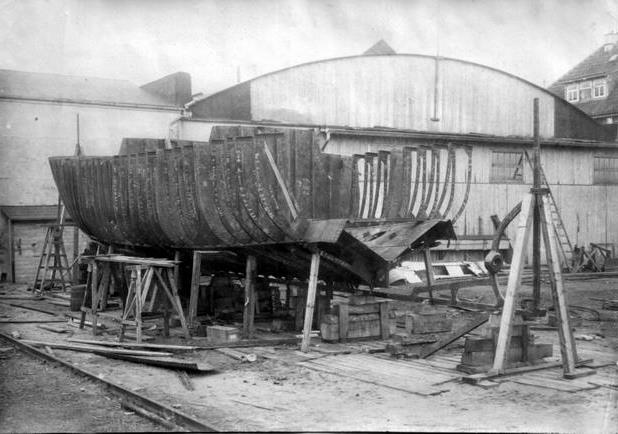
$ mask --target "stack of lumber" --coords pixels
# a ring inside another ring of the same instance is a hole
[[[457,367],[458,370],[468,373],[476,373],[488,371],[492,366],[495,356],[496,345],[499,333],[500,315],[492,315],[487,326],[481,336],[466,336],[461,362]],[[510,368],[541,362],[543,358],[553,356],[553,344],[534,343],[534,337],[529,330],[529,326],[522,321],[520,316],[516,316],[512,328],[510,344],[507,354],[506,366]]]
[[[93,340],[69,339],[67,342],[54,342],[31,340],[21,340],[24,344],[45,349],[48,353],[53,354],[52,349],[86,352],[106,357],[155,366],[186,371],[207,372],[214,370],[209,364],[175,358],[173,353],[192,351],[199,347],[179,345],[170,345],[139,343],[114,342]]]

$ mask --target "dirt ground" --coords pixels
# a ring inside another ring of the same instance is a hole
[[[244,363],[216,351],[199,351],[182,357],[209,363],[218,370],[209,375],[190,375],[194,390],[187,390],[174,372],[164,369],[123,362],[87,353],[55,350],[56,355],[99,376],[106,376],[128,388],[180,410],[221,430],[230,431],[415,431],[568,432],[613,433],[618,431],[618,389],[611,385],[568,391],[552,389],[533,384],[519,384],[511,377],[485,388],[461,383],[455,376],[462,374],[442,365],[461,356],[463,340],[459,340],[426,361],[438,367],[434,370],[422,368],[414,361],[387,360],[387,356],[361,353],[362,343],[347,346],[353,355],[327,355],[322,351],[342,347],[321,343],[317,339],[308,354],[302,354],[292,346],[243,349],[259,356],[255,363]],[[21,431],[64,431],[151,430],[138,425],[111,425],[111,420],[126,420],[106,416],[100,425],[93,421],[102,414],[95,410],[82,412],[69,428],[49,429],[23,418],[35,405],[20,395],[21,386],[11,390],[3,385],[3,396],[8,396],[10,407],[3,406],[2,415],[11,415],[12,425],[0,424],[0,430]],[[577,341],[579,356],[608,364],[598,369],[597,377],[614,379],[614,385],[618,384],[618,339],[598,336],[592,341]],[[566,282],[570,304],[599,308],[602,303],[589,297],[618,299],[618,279]],[[1,324],[0,331],[9,332],[18,329],[25,339],[64,340],[65,336],[46,332],[31,324]],[[80,403],[103,401],[124,415],[116,402],[107,400],[103,392],[92,385],[92,399],[84,399],[79,380],[66,389],[67,397],[76,396]],[[365,377],[352,378],[327,371],[330,364],[351,365],[367,359],[367,367],[358,367]],[[600,323],[588,312],[574,310],[582,318],[575,334],[594,335],[600,331]],[[40,396],[55,396],[68,381],[58,384],[33,379]],[[487,288],[475,288],[460,292],[466,298],[491,301],[491,291]],[[535,331],[538,342],[554,342],[554,359],[559,358],[556,331]],[[36,317],[44,314],[3,309],[0,304],[0,316],[15,318]],[[565,384],[559,368],[547,371],[548,380],[561,387]],[[382,372],[376,377],[370,365],[392,365],[392,372]],[[75,337],[91,339],[92,335],[87,331],[72,329]],[[579,379],[566,385],[588,385],[588,379]],[[13,376],[28,371],[16,364]],[[49,398],[42,398],[44,408],[53,409]],[[455,379],[442,381],[445,371]],[[315,370],[321,362],[326,370]],[[526,287],[523,296],[531,291]],[[113,334],[102,338],[113,339]]]
[[[8,354],[6,358],[0,359],[0,432],[141,432],[164,431],[163,427],[122,408],[117,398],[108,394],[103,388],[77,375],[62,367],[36,359],[15,349]],[[2,341],[2,348],[9,347]]]

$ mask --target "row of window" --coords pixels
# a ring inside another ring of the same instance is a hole
[[[492,164],[491,169],[490,182],[499,183],[523,183],[523,172],[525,160],[525,156],[523,151],[517,152],[510,152],[494,151],[492,155]],[[593,184],[618,184],[618,158],[606,157],[594,157],[593,174]]]
[[[570,102],[584,101],[593,98],[593,99],[604,98],[607,96],[607,82],[605,78],[600,79],[583,81],[581,82],[567,85],[565,89],[565,99]]]

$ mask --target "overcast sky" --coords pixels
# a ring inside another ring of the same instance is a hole
[[[285,67],[314,60],[359,54],[382,38],[399,53],[436,54],[472,61],[504,70],[546,87],[602,44],[606,33],[617,28],[618,0],[349,0],[284,1],[272,0],[143,0],[0,0],[0,68],[125,79],[142,84],[180,70],[191,73],[194,92],[211,93],[237,83],[238,70],[242,80]]]

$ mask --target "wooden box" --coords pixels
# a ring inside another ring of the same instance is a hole
[[[405,329],[408,334],[421,334],[445,332],[451,331],[453,324],[452,320],[446,317],[446,313],[407,313],[405,316]]]
[[[238,341],[240,338],[240,333],[239,329],[235,327],[217,326],[208,326],[206,329],[207,338],[209,342],[216,343],[224,343]]]

